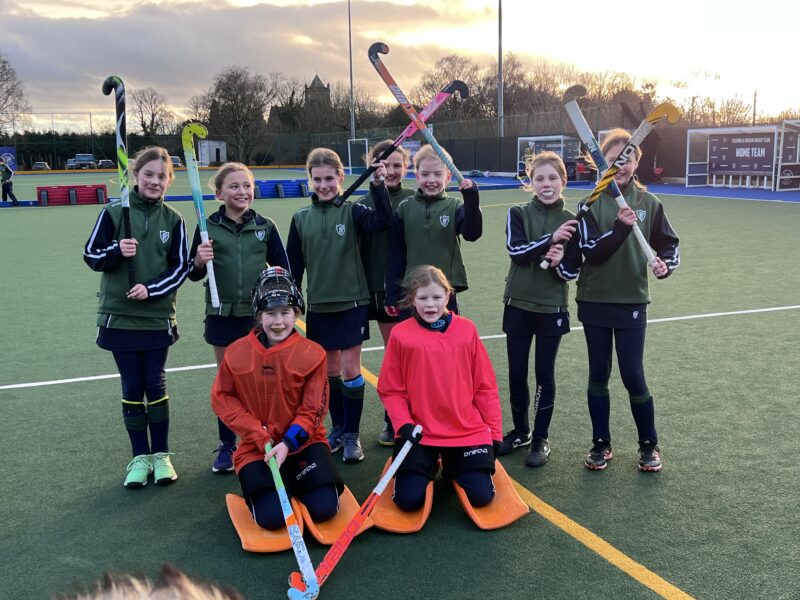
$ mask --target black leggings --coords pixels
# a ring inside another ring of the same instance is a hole
[[[401,470],[396,474],[393,500],[398,507],[405,511],[412,512],[420,509],[424,504],[427,486],[431,480],[427,475],[416,471],[406,470]],[[488,505],[494,497],[495,490],[490,471],[486,470],[475,470],[462,473],[454,478],[464,490],[471,504],[477,508]]]
[[[556,391],[555,380],[555,361],[562,336],[547,336],[535,335],[534,368],[536,383],[536,392],[534,406],[534,425],[533,436],[546,439],[551,419]],[[510,399],[514,429],[521,432],[530,432],[529,414],[530,394],[528,383],[530,349],[534,340],[534,335],[513,336],[508,335],[506,339],[509,370],[509,381]]]
[[[258,525],[266,529],[274,530],[284,526],[285,522],[277,490],[273,488],[259,490],[247,498],[253,518]],[[316,488],[304,495],[298,497],[307,508],[312,519],[316,523],[324,522],[332,518],[337,514],[339,507],[339,497],[336,485],[332,484]]]
[[[635,421],[640,442],[648,439],[656,444],[658,440],[655,424],[653,399],[646,384],[643,363],[646,328],[620,329],[583,324],[587,344],[589,363],[589,378],[587,392],[588,406],[593,428],[593,439],[611,440],[610,423],[610,396],[608,387],[612,366],[612,350],[615,346],[622,381],[628,393],[631,411]]]
[[[646,328],[626,329],[617,329],[584,324],[584,332],[587,343],[589,366],[589,383],[607,388],[612,368],[612,350],[615,346],[621,379],[626,389],[631,396],[639,396],[648,392],[645,380],[643,362],[645,336]]]
[[[142,401],[146,396],[149,401],[161,399],[166,395],[166,386],[165,367],[169,346],[153,350],[126,352],[114,351],[113,356],[121,376],[122,390],[123,399],[136,402]]]

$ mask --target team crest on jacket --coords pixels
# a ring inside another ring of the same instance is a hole
[[[159,234],[162,242],[162,244],[167,242],[170,236],[170,232],[165,230],[160,230]]]
[[[439,218],[440,223],[443,227],[447,227],[449,223],[450,217],[449,215],[441,215]]]
[[[345,229],[345,224],[337,224],[336,227],[336,232],[338,235],[343,237],[345,233],[346,227]]]
[[[255,234],[256,238],[260,241],[263,241],[265,237],[265,231],[263,230],[259,230],[255,232]]]
[[[639,220],[639,221],[643,222],[647,216],[647,212],[644,210],[637,210],[636,213]]]

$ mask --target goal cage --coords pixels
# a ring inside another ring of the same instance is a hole
[[[549,136],[526,136],[517,138],[517,176],[526,177],[526,160],[543,151],[552,151],[559,155],[565,163],[569,180],[576,180],[578,168],[577,164],[580,158],[580,140],[567,135],[551,135]]]
[[[353,138],[347,140],[348,164],[348,173],[351,175],[363,173],[366,169],[365,164],[365,158],[368,154],[369,148],[369,138]]]

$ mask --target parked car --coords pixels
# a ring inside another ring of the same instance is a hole
[[[113,161],[106,159],[102,159],[97,162],[97,168],[100,169],[115,169]]]
[[[97,169],[97,164],[93,155],[94,154],[76,154],[74,160],[75,165],[74,169]]]
[[[174,167],[183,167],[183,165],[179,156],[170,156],[173,166]]]
[[[73,159],[67,159],[66,162],[65,168],[68,170],[72,170],[76,169],[75,160]]]
[[[47,162],[41,161],[36,161],[38,162],[34,162],[32,166],[32,170],[36,171],[37,170],[50,170],[50,167]]]

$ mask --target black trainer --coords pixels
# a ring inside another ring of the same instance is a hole
[[[585,466],[591,470],[602,470],[606,469],[608,461],[612,460],[613,456],[610,440],[606,440],[602,438],[593,439],[593,446],[585,460]]]
[[[496,456],[503,456],[509,454],[518,448],[530,445],[532,440],[532,432],[520,432],[514,429],[505,434],[497,449]]]
[[[660,450],[657,444],[649,439],[639,443],[639,470],[647,472],[659,472],[662,468],[662,464],[660,458]]]
[[[542,466],[549,460],[550,451],[549,440],[545,438],[533,438],[529,451],[525,459],[525,465],[531,467],[537,467]]]

